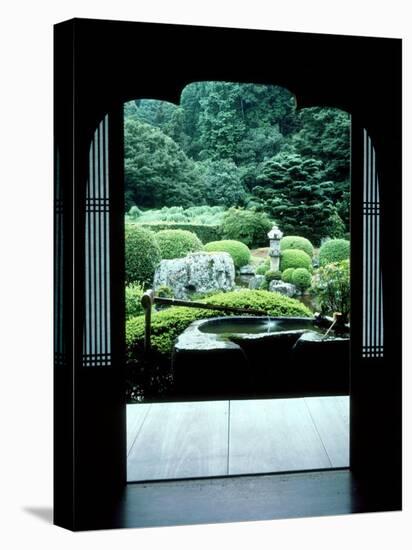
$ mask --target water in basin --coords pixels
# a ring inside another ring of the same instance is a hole
[[[199,330],[203,333],[224,335],[245,334],[266,334],[298,330],[313,330],[321,332],[313,323],[310,319],[294,319],[240,318],[228,318],[205,322],[199,326]]]

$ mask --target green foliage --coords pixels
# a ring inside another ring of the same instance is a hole
[[[328,221],[328,235],[332,238],[342,238],[346,235],[346,230],[345,225],[337,211],[334,211],[331,215]]]
[[[141,298],[143,294],[144,290],[144,286],[140,283],[132,283],[125,286],[125,301],[126,319],[143,314],[144,312],[143,308],[141,304]]]
[[[280,280],[282,279],[282,275],[281,271],[270,270],[265,273],[265,280],[269,283],[274,280]]]
[[[132,211],[131,220],[147,223],[143,209],[165,206],[180,208],[207,204],[225,207],[242,206],[265,213],[269,218],[277,221],[285,233],[305,237],[317,245],[325,238],[340,238],[349,231],[350,173],[350,116],[346,113],[335,108],[314,107],[296,112],[294,97],[287,90],[274,86],[225,82],[194,82],[183,89],[179,106],[156,100],[135,100],[125,104],[125,197],[127,210],[134,205],[142,211]],[[150,221],[199,222],[182,219],[182,212],[175,212],[170,218]],[[202,222],[211,225],[218,225],[220,221]],[[257,246],[252,242],[244,242],[250,246]]]
[[[222,236],[226,239],[233,239],[242,242],[248,247],[253,248],[267,245],[268,239],[267,234],[273,224],[265,213],[237,208],[231,208],[224,214],[222,225]]]
[[[312,270],[312,264],[310,256],[305,252],[301,250],[297,249],[288,249],[281,252],[280,269],[282,272],[289,268],[305,268],[310,271]]]
[[[308,254],[312,259],[314,250],[312,243],[307,239],[303,237],[295,236],[286,236],[281,239],[280,243],[280,247],[281,251],[289,249],[297,249],[302,250]]]
[[[139,206],[154,207],[160,204],[170,206],[177,204],[184,206],[190,206],[203,200],[202,185],[198,169],[193,161],[189,159],[177,144],[169,137],[162,133],[159,129],[130,117],[125,120],[125,169],[125,184],[126,210],[134,204]]]
[[[311,285],[312,277],[311,273],[305,268],[295,268],[292,274],[292,282],[300,291],[304,291],[308,289]]]
[[[232,258],[237,269],[249,263],[251,256],[250,250],[246,245],[241,242],[234,240],[221,240],[207,243],[204,247],[204,250],[211,252],[225,252],[229,253]]]
[[[336,262],[343,260],[348,259],[350,254],[350,242],[346,240],[342,239],[333,239],[324,243],[321,247],[319,253],[319,260],[321,267],[329,263]]]
[[[163,230],[155,233],[156,240],[160,249],[162,259],[170,259],[181,258],[187,255],[188,253],[202,250],[203,244],[196,235],[196,234],[189,231],[178,229],[173,229],[169,230]]]
[[[332,314],[336,312],[342,313],[345,320],[346,320],[350,311],[350,267],[349,260],[343,260],[339,262],[329,263],[324,266],[319,268],[315,274],[313,280],[313,289],[316,294],[318,300],[323,314]]]
[[[323,178],[341,182],[346,187],[349,181],[350,155],[350,116],[345,112],[334,108],[315,107],[304,109],[298,114],[301,130],[293,136],[293,145],[299,153],[305,156],[318,158],[323,162],[324,168]]]
[[[130,217],[135,216],[140,224],[163,222],[169,222],[183,224],[192,224],[221,225],[226,208],[223,206],[209,206],[204,205],[200,206],[192,206],[188,208],[183,208],[182,206],[164,207],[157,209],[141,210],[134,205],[130,210],[128,216]]]
[[[256,272],[257,275],[264,275],[269,271],[270,267],[270,258],[267,258],[257,267]]]
[[[213,161],[208,160],[200,165],[204,189],[204,198],[209,205],[219,205],[227,207],[234,205],[236,206],[245,204],[247,196],[246,190],[241,180],[241,173],[234,162],[230,160],[222,159]]]
[[[192,232],[204,243],[206,243],[220,239],[220,226],[200,224],[157,222],[150,223],[139,224],[142,228],[148,229],[156,233],[165,230],[183,230]]]
[[[281,276],[282,281],[289,283],[292,283],[293,274],[295,270],[295,268],[286,268],[282,273],[282,278]]]
[[[334,182],[322,180],[323,163],[316,158],[307,158],[294,153],[283,152],[263,163],[256,181],[257,185],[252,189],[253,195],[260,205],[260,209],[268,213],[273,219],[278,220],[285,234],[300,235],[318,243],[324,237],[328,236],[329,228],[329,219],[336,210],[332,197],[334,190]]]
[[[305,317],[312,317],[309,309],[298,301],[279,294],[261,290],[243,290],[218,294],[204,300],[205,303],[251,309],[258,309],[270,316],[290,317],[294,316]],[[172,307],[155,313],[152,317],[151,332],[151,341],[154,351],[170,357],[176,339],[190,324],[196,320],[226,315],[222,312],[194,308],[176,307]],[[142,353],[144,337],[144,317],[133,317],[126,322],[126,339],[127,351],[129,360],[134,360]]]
[[[153,233],[135,224],[127,224],[125,227],[125,279],[127,284],[134,283],[151,284],[152,282],[155,270],[161,259],[160,249]]]
[[[166,298],[172,298],[174,297],[173,290],[169,287],[166,285],[162,285],[158,287],[157,287],[155,293],[157,297]]]

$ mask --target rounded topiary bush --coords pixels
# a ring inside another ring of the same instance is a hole
[[[292,283],[301,291],[307,290],[311,286],[312,276],[308,270],[304,268],[295,268],[292,274]]]
[[[127,224],[125,228],[125,278],[126,284],[134,283],[151,284],[152,282],[155,270],[161,259],[160,249],[153,233],[134,224]]]
[[[172,259],[184,257],[189,253],[199,251],[203,249],[203,245],[202,243],[195,233],[186,230],[178,229],[172,229],[168,230],[162,230],[156,233],[155,236],[161,252],[162,259]]]
[[[282,272],[282,276],[281,277],[282,281],[289,283],[292,283],[293,272],[295,271],[295,268],[287,268]]]
[[[307,239],[303,237],[297,236],[286,236],[281,239],[280,243],[280,247],[281,251],[289,249],[296,249],[301,250],[307,253],[312,259],[314,250],[312,243]]]
[[[281,280],[282,276],[282,274],[280,271],[270,270],[265,273],[265,280],[269,283],[274,280]]]
[[[289,268],[305,268],[311,271],[312,269],[312,264],[310,256],[305,252],[301,250],[295,249],[288,249],[281,252],[280,269],[283,273],[283,271]]]
[[[204,246],[204,250],[208,252],[225,252],[229,253],[232,258],[234,262],[235,268],[239,268],[249,263],[251,256],[249,248],[244,244],[238,241],[232,240],[223,240],[219,241],[215,241],[208,243]]]
[[[323,244],[320,249],[319,254],[319,260],[320,266],[324,266],[330,263],[338,262],[340,261],[349,259],[350,253],[350,241],[343,239],[331,239]]]
[[[205,304],[224,305],[240,308],[260,310],[264,314],[277,317],[311,317],[312,313],[305,305],[296,300],[277,293],[264,290],[251,290],[246,289],[242,290],[217,294],[212,297],[204,299]],[[176,307],[172,307],[153,313],[151,327],[151,342],[153,351],[169,359],[176,339],[193,321],[207,318],[226,315],[224,312],[196,308]],[[127,356],[129,361],[133,362],[139,359],[143,351],[145,327],[144,317],[134,317],[126,321],[126,336]]]

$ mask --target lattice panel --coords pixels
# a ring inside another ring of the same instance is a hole
[[[363,319],[362,342],[362,356],[369,358],[383,358],[384,350],[383,301],[381,259],[380,249],[381,221],[379,187],[379,179],[376,167],[376,160],[375,149],[365,129],[364,132],[364,162],[363,185]]]
[[[101,122],[95,132],[89,153],[89,176],[87,184],[85,211],[85,315],[83,345],[83,367],[105,367],[111,365],[111,334],[110,330],[111,320],[110,293],[110,212],[109,189],[108,115]]]

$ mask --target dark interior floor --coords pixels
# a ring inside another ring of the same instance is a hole
[[[240,476],[218,478],[132,483],[127,484],[120,499],[112,510],[98,511],[97,507],[92,515],[88,507],[87,520],[78,522],[78,529],[156,527],[165,526],[265,520],[318,516],[338,515],[356,513],[401,510],[399,491],[392,491],[390,486],[372,481],[360,481],[347,469],[332,470],[264,475]]]

